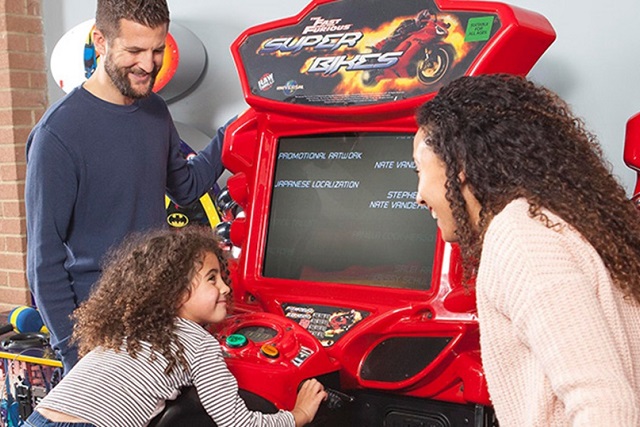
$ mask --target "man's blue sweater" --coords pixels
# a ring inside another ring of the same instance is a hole
[[[52,334],[52,345],[58,347],[64,355],[72,329],[70,314],[89,294],[101,271],[100,263],[108,249],[121,242],[126,235],[165,225],[165,192],[178,204],[185,205],[194,201],[212,187],[224,169],[220,161],[223,130],[219,130],[209,145],[198,155],[186,162],[180,151],[180,139],[164,101],[155,93],[128,106],[109,104],[79,86],[52,106],[31,133],[27,143],[27,171],[25,197],[27,212],[27,276],[34,298]]]

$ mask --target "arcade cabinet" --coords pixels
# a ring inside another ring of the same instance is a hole
[[[625,139],[624,156],[624,161],[628,167],[629,167],[637,173],[636,183],[632,198],[632,199],[640,210],[640,112],[631,117],[627,122]]]
[[[235,311],[223,324],[211,330],[223,345],[228,365],[252,406],[293,409],[299,383],[315,376],[329,389],[329,398],[312,425],[337,426],[486,426],[496,425],[481,364],[473,284],[462,283],[458,249],[442,240],[429,211],[416,203],[417,180],[412,159],[415,108],[431,99],[442,85],[460,76],[487,73],[526,74],[555,39],[554,29],[542,15],[502,3],[454,0],[313,0],[299,15],[248,29],[231,45],[248,108],[227,130],[222,162],[233,175],[227,181],[228,193],[243,213],[227,224],[231,241],[241,255],[230,265]]]

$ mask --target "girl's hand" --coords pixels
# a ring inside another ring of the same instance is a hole
[[[324,390],[323,385],[315,379],[310,379],[303,382],[298,392],[295,406],[292,412],[295,420],[296,427],[301,427],[311,422],[315,415],[321,402],[327,398],[327,394]]]

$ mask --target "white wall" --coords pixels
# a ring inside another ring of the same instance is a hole
[[[529,74],[531,78],[555,91],[571,104],[576,114],[585,120],[588,128],[598,136],[615,173],[630,193],[635,183],[635,175],[622,161],[625,124],[630,117],[640,111],[640,76],[637,71],[640,67],[640,35],[636,27],[640,21],[640,5],[637,0],[616,0],[605,2],[590,0],[507,0],[510,4],[541,13],[551,22],[557,33],[557,39]],[[213,135],[215,129],[229,118],[246,108],[229,46],[241,32],[250,26],[295,15],[308,4],[308,0],[168,0],[173,20],[192,30],[205,45],[208,53],[208,64],[203,78],[195,89],[169,105],[175,120],[190,125],[207,135]],[[94,16],[95,0],[43,0],[45,43],[49,55],[60,36],[73,27]],[[64,95],[50,76],[49,93],[51,102]]]

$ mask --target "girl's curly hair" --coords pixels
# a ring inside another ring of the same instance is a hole
[[[228,283],[228,273],[225,255],[211,229],[198,226],[191,226],[184,229],[166,229],[133,235],[126,239],[124,243],[108,254],[102,275],[95,285],[91,295],[74,313],[74,340],[78,342],[80,356],[97,347],[119,351],[123,346],[132,357],[136,357],[143,341],[151,344],[153,359],[156,352],[164,356],[169,362],[165,372],[169,374],[179,363],[185,370],[187,366],[183,350],[175,330],[175,322],[179,306],[191,291],[192,279],[201,267],[206,253],[214,253],[219,260],[224,281]]]
[[[425,142],[446,163],[447,185],[446,196],[458,225],[457,232],[463,257],[464,278],[468,280],[476,270],[480,260],[483,236],[491,219],[513,200],[524,196],[529,202],[530,216],[540,218],[549,227],[555,226],[540,210],[545,208],[557,214],[583,235],[599,254],[616,284],[628,295],[640,303],[640,215],[611,171],[595,136],[586,130],[583,122],[572,114],[568,105],[553,92],[518,76],[499,74],[460,78],[443,87],[434,99],[419,108],[416,117],[419,126],[427,135]],[[472,226],[461,191],[460,172],[464,172],[466,182],[481,205],[479,230]]]

